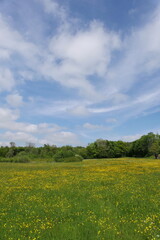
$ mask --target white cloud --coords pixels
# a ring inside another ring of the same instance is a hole
[[[7,91],[11,91],[18,83],[20,77],[27,81],[30,80],[56,81],[63,86],[72,90],[76,89],[73,94],[75,99],[73,101],[71,93],[70,100],[56,101],[50,105],[47,98],[45,106],[36,106],[36,109],[31,107],[34,103],[30,105],[30,109],[34,109],[35,114],[51,115],[61,113],[70,114],[80,117],[85,117],[97,114],[101,114],[106,113],[105,118],[109,115],[108,122],[115,123],[118,115],[122,121],[148,111],[154,107],[159,105],[160,85],[160,81],[158,72],[160,68],[160,10],[159,6],[154,13],[145,24],[133,29],[122,37],[119,33],[108,30],[101,22],[95,21],[88,23],[84,26],[80,21],[74,21],[68,13],[60,4],[55,1],[47,0],[37,0],[37,3],[41,3],[48,18],[56,20],[56,30],[51,32],[50,35],[45,35],[49,29],[42,29],[42,33],[45,33],[40,40],[34,43],[34,38],[27,39],[27,33],[22,34],[14,27],[7,23],[5,16],[0,15],[0,59],[3,63],[0,68],[0,92]],[[60,134],[59,142],[61,142],[66,133],[57,125],[34,124],[17,121],[20,113],[7,109],[0,108],[0,124],[1,128],[28,134],[42,134],[43,136],[51,131],[56,138]],[[23,102],[22,96],[17,93],[10,93],[6,98],[8,104],[13,107],[20,107]],[[98,125],[94,125],[90,123],[86,123],[83,128],[94,129],[98,129]],[[74,139],[74,135],[68,131],[68,136]],[[45,47],[41,42],[45,43]]]
[[[36,124],[21,122],[19,120],[20,117],[19,112],[18,110],[14,110],[7,108],[0,108],[0,128],[3,129],[7,129],[16,132],[32,133],[37,134],[47,134],[57,132],[64,129],[65,128],[57,125],[58,124],[50,123],[42,123]]]
[[[14,131],[20,131],[28,133],[45,134],[46,134],[58,131],[64,128],[54,124],[41,123],[39,124],[34,124],[15,121],[13,121],[18,119],[14,119],[14,116],[12,116],[13,119],[10,118],[12,112],[10,111],[9,113],[5,110],[2,115],[2,112],[0,108],[0,116],[2,117],[0,121],[0,128],[3,129],[8,129]]]
[[[68,110],[68,112],[72,114],[72,115],[79,116],[88,116],[90,113],[88,109],[84,106],[77,106],[73,108]]]
[[[21,107],[19,106],[23,105],[23,97],[17,93],[13,94],[7,95],[6,100],[9,105],[13,107]]]
[[[34,76],[33,72],[29,71],[20,71],[19,73],[21,77],[25,80],[33,80]]]
[[[6,108],[0,108],[0,124],[3,123],[5,123],[9,121],[10,122],[17,120],[19,117],[19,113],[20,112],[16,111]]]
[[[89,76],[97,75],[98,78],[104,77],[107,71],[108,64],[110,63],[112,51],[119,49],[121,43],[118,34],[112,32],[106,31],[103,25],[99,22],[94,21],[86,28],[81,28],[75,32],[68,29],[63,29],[56,35],[51,39],[49,49],[50,47],[51,55],[45,62],[41,67],[43,74],[49,76],[53,79],[59,82],[63,85],[70,88],[75,88],[79,89],[80,95],[84,96],[93,100],[98,100],[102,98],[102,94],[97,91],[92,83],[89,79]]]
[[[8,142],[2,141],[4,142],[0,142],[0,146],[10,146],[10,142]]]
[[[120,48],[120,39],[118,34],[106,30],[104,26],[99,22],[93,21],[86,27],[81,27],[77,30],[73,32],[72,27],[75,23],[69,21],[69,15],[66,20],[68,23],[68,28],[64,27],[64,23],[59,24],[59,31],[48,40],[45,50],[43,50],[41,45],[34,44],[34,43],[24,39],[24,37],[17,31],[9,26],[4,17],[0,16],[0,48],[2,51],[6,51],[6,57],[11,58],[15,52],[16,53],[23,58],[23,68],[28,70],[21,70],[17,73],[27,80],[33,79],[33,75],[38,72],[41,75],[47,80],[57,81],[62,85],[68,88],[78,89],[80,96],[85,96],[85,98],[96,101],[104,97],[97,90],[89,79],[89,76],[97,75],[100,78],[104,77],[107,71],[108,64],[110,63],[112,51]],[[48,0],[42,0],[43,4],[52,11],[58,11],[54,9],[61,9],[60,7],[56,2]]]
[[[83,123],[83,127],[87,129],[91,129],[91,130],[104,128],[105,127],[101,125],[97,125],[89,123],[85,123],[84,125]]]
[[[85,74],[83,75],[96,74],[102,76],[106,73],[106,69],[109,62],[110,62],[111,52],[116,49],[120,47],[120,40],[117,34],[111,32],[107,32],[101,23],[94,21],[90,25],[87,29],[82,29],[76,33],[68,32],[63,31],[58,35],[53,38],[50,44],[51,53],[52,52],[56,58],[61,59],[61,60],[65,68],[65,64],[74,66],[74,68],[78,74]],[[67,73],[75,74],[71,72]]]
[[[45,144],[51,144],[64,145],[71,144],[73,145],[80,144],[79,138],[76,134],[69,131],[64,131],[65,128],[52,123],[43,123],[35,124],[20,122],[18,121],[19,117],[18,111],[14,111],[10,109],[0,108],[0,128],[5,130],[6,129],[7,131],[0,135],[2,145],[5,145],[5,143],[10,143],[8,142],[13,141],[20,145],[24,145],[28,142],[32,142],[38,145]]]
[[[9,26],[2,15],[0,13],[0,48],[6,51],[7,51],[8,55],[10,54],[10,55],[14,52],[16,52],[24,56],[29,60],[29,58],[35,54],[38,54],[38,49],[35,44],[31,43],[26,41],[19,32]]]
[[[48,143],[48,144],[65,145],[75,145],[73,146],[80,144],[80,140],[79,140],[77,135],[75,133],[64,131],[59,131],[61,132],[52,133],[54,134],[49,134],[43,139],[39,140],[40,145],[41,144],[45,144]]]
[[[106,31],[104,27],[99,23],[91,23],[89,27],[84,29],[83,28],[76,32],[64,29],[51,39],[53,40],[50,43],[51,56],[42,67],[42,71],[45,77],[47,75],[53,79],[70,88],[78,88],[80,95],[91,100],[92,104],[106,99],[109,102],[108,107],[105,106],[96,108],[84,105],[79,107],[75,106],[71,112],[76,115],[86,115],[89,113],[115,112],[120,110],[125,111],[125,108],[129,117],[133,109],[135,115],[142,111],[157,105],[158,100],[156,99],[155,92],[155,86],[150,88],[146,89],[141,84],[141,90],[139,87],[133,96],[129,96],[129,91],[133,88],[136,83],[140,82],[141,76],[146,75],[145,83],[149,85],[146,77],[159,69],[160,63],[159,33],[160,11],[157,11],[151,21],[144,26],[135,30],[121,41],[118,34]],[[98,89],[88,78],[89,75],[95,75],[101,78],[102,83],[106,77],[106,83],[102,84],[103,87]],[[112,51],[118,49],[121,51],[120,59],[116,64],[108,65],[112,56]],[[153,101],[148,100],[148,94],[152,96]],[[154,77],[151,81],[155,82]]]
[[[66,9],[59,5],[56,1],[52,0],[37,0],[42,3],[46,12],[50,14],[52,14],[56,17],[60,18],[60,19],[64,20],[66,19],[67,11]]]
[[[159,100],[160,90],[155,90],[151,89],[150,92],[146,92],[146,93],[141,95],[129,102],[125,103],[121,103],[121,104],[110,107],[102,108],[89,108],[90,113],[98,114],[101,113],[111,113],[113,117],[113,118],[117,119],[117,115],[121,117],[118,118],[118,125],[123,122],[127,120],[127,119],[134,118],[138,116],[143,114],[144,116],[144,113],[153,108],[153,106],[159,106]]]
[[[140,138],[143,134],[136,134],[134,135],[130,135],[121,137],[121,140],[128,142],[131,142],[136,140]]]
[[[0,134],[0,137],[5,140],[16,142],[23,142],[23,144],[29,142],[33,142],[33,143],[37,142],[37,138],[33,136],[30,134],[23,132],[12,132],[8,131],[2,134]]]
[[[5,91],[9,91],[15,86],[15,82],[12,72],[8,69],[4,67],[0,67],[0,92]]]
[[[10,57],[10,51],[9,51],[5,49],[0,48],[0,60],[8,60]]]
[[[160,46],[159,48],[160,36],[159,30],[160,26],[160,9],[159,7],[146,24],[142,27],[133,30],[130,35],[126,36],[124,42],[124,46],[122,50],[122,56],[120,60],[117,65],[113,65],[108,74],[108,81],[119,91],[129,90],[135,83],[140,82],[144,74],[146,74],[146,78],[149,74],[153,74],[153,72],[158,70],[160,66]]]
[[[12,141],[19,145],[24,145],[29,142],[35,143],[37,145],[49,144],[52,145],[54,144],[59,146],[60,145],[75,145],[73,146],[80,144],[80,140],[79,140],[77,135],[74,133],[67,131],[62,131],[46,133],[45,134],[40,136],[36,136],[32,133],[28,133],[23,131],[18,131],[14,132],[10,131],[7,131],[0,135],[2,145],[5,145],[5,143],[10,143],[8,142]]]
[[[34,104],[35,111],[33,112],[36,114],[38,114],[46,116],[62,115],[69,113],[69,114],[78,115],[88,115],[89,113],[89,112],[85,106],[88,106],[90,102],[83,100],[64,100],[56,101],[45,99],[41,99],[41,104],[40,108],[39,106],[37,106],[39,101],[40,101],[39,99],[34,99],[33,102],[31,98],[31,104]]]

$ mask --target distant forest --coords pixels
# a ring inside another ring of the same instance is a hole
[[[32,143],[28,143],[27,146],[21,147],[23,146],[16,146],[15,142],[10,142],[10,146],[0,146],[0,162],[26,162],[40,160],[49,161],[64,162],[68,162],[81,161],[84,159],[92,159],[109,158],[132,157],[148,157],[153,156],[158,159],[160,151],[160,135],[151,132],[146,135],[144,135],[140,138],[132,142],[125,142],[120,140],[118,141],[111,141],[102,139],[98,139],[94,142],[89,144],[85,147],[78,146],[74,147],[69,145],[58,147],[55,145],[50,145],[46,144],[42,147],[37,147]]]

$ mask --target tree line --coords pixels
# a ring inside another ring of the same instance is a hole
[[[7,162],[7,161],[20,162],[27,162],[35,159],[47,159],[50,161],[64,162],[77,161],[81,161],[84,159],[90,159],[109,158],[132,157],[148,157],[153,156],[157,159],[160,152],[160,135],[151,132],[146,135],[144,135],[137,140],[130,142],[125,142],[120,140],[118,141],[111,141],[102,139],[98,139],[94,142],[89,144],[85,147],[79,146],[73,147],[68,145],[60,147],[58,147],[55,145],[43,144],[45,145],[41,147],[37,147],[32,143],[28,143],[25,147],[18,146],[13,142],[10,143],[10,146],[0,146],[0,161]]]

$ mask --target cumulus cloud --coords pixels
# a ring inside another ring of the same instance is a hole
[[[111,59],[111,53],[120,47],[120,39],[117,33],[107,31],[101,23],[94,21],[86,28],[82,28],[75,32],[70,30],[66,29],[61,30],[58,34],[54,36],[50,42],[49,48],[52,54],[52,58],[42,66],[43,73],[48,74],[54,79],[58,81],[62,84],[66,86],[71,88],[75,88],[79,89],[80,94],[83,95],[88,96],[88,98],[98,98],[98,93],[89,79],[90,76],[97,75],[98,77],[102,77],[106,74],[108,65]],[[53,63],[53,59],[56,62]]]
[[[79,93],[83,95],[88,95],[92,99],[92,103],[98,102],[102,102],[103,107],[95,108],[91,107],[87,109],[91,113],[115,112],[121,110],[126,110],[130,114],[133,109],[136,116],[136,107],[137,109],[137,115],[142,109],[142,105],[144,111],[148,108],[158,105],[155,94],[155,86],[150,86],[149,77],[159,69],[160,62],[159,53],[160,49],[158,44],[159,40],[159,23],[160,13],[159,8],[153,15],[149,22],[142,27],[133,30],[130,34],[125,36],[123,40],[121,40],[118,34],[106,31],[102,24],[98,22],[94,22],[90,24],[89,28],[80,30],[76,32],[63,30],[53,37],[50,43],[50,50],[54,57],[54,59],[58,59],[58,64],[49,67],[49,64],[44,65],[44,72],[48,71],[50,75],[62,84],[72,88],[72,87],[79,88]],[[105,81],[102,88],[98,89],[95,86],[89,78],[90,75],[95,75]],[[113,53],[115,50],[119,50],[120,54],[119,60],[110,65],[110,61]],[[135,86],[135,84],[140,84],[141,86],[135,93],[133,96],[130,92]],[[155,95],[154,100],[149,103],[148,95]],[[109,102],[107,104],[103,104],[103,99]],[[157,82],[152,76],[152,82],[158,83]],[[75,112],[84,112],[78,110],[79,106]],[[141,77],[144,83],[141,83]],[[144,103],[140,106],[138,103]],[[85,107],[84,106],[79,108],[81,109]],[[110,105],[107,107],[104,105]]]
[[[6,56],[11,57],[15,53],[22,57],[23,57],[23,66],[41,74],[47,81],[49,79],[55,81],[68,88],[78,89],[80,95],[87,98],[96,99],[101,98],[101,94],[99,94],[90,80],[90,76],[96,75],[101,78],[106,74],[108,65],[111,59],[111,55],[114,50],[119,49],[121,42],[118,34],[114,32],[106,30],[102,23],[93,20],[87,27],[80,27],[74,31],[68,17],[66,21],[68,21],[68,28],[64,27],[64,22],[59,27],[59,31],[55,34],[47,41],[48,45],[44,51],[41,45],[38,45],[33,42],[27,40],[17,31],[11,27],[10,27],[5,18],[0,15],[0,47],[3,51],[7,51]],[[55,2],[43,0],[42,2],[47,6],[53,5],[51,7],[47,7],[47,9],[60,9],[59,5]],[[27,71],[18,71],[19,75],[24,75]]]
[[[77,146],[75,145],[81,144],[81,143],[77,135],[76,134],[69,131],[61,131],[50,133],[52,132],[48,133],[45,132],[45,134],[40,136],[36,136],[32,133],[30,133],[22,131],[17,131],[15,132],[11,131],[7,131],[2,134],[0,134],[0,137],[2,141],[2,145],[8,145],[9,142],[12,141],[16,143],[17,144],[24,145],[29,142],[31,142],[37,145],[49,144],[52,145],[54,144],[58,146],[71,144],[72,145]]]
[[[0,126],[1,130],[7,130],[7,131],[0,135],[1,140],[2,144],[7,143],[11,141],[13,141],[19,144],[23,144],[23,145],[28,142],[32,142],[38,145],[47,144],[65,145],[70,144],[75,145],[80,143],[79,136],[74,133],[70,131],[66,131],[64,130],[65,128],[53,123],[42,123],[36,124],[21,122],[17,121],[19,120],[19,112],[6,108],[0,108]]]
[[[75,133],[67,131],[59,131],[61,132],[57,132],[52,134],[48,134],[45,138],[40,140],[40,144],[44,144],[44,143],[60,145],[66,145],[70,144],[75,146],[79,144],[81,144],[81,143],[78,137]]]
[[[19,117],[19,112],[17,111],[12,110],[8,108],[0,108],[0,123],[5,123],[9,121],[12,122],[10,121],[14,121],[18,119]]]
[[[23,132],[12,132],[8,131],[2,134],[0,134],[1,139],[8,140],[10,143],[10,141],[17,142],[22,142],[24,144],[27,142],[33,142],[33,143],[37,142],[37,138],[33,136],[30,134]]]
[[[64,113],[73,117],[88,117],[92,115],[105,115],[105,120],[108,116],[108,123],[117,123],[112,119],[117,119],[117,114],[121,116],[122,121],[135,116],[149,112],[155,107],[159,105],[160,83],[159,75],[160,63],[160,49],[159,45],[160,39],[160,10],[159,6],[148,18],[148,21],[133,29],[129,32],[121,34],[118,32],[107,29],[103,23],[99,21],[92,21],[85,24],[81,21],[77,21],[73,19],[68,11],[56,1],[46,0],[35,0],[36,4],[43,6],[44,22],[47,13],[47,18],[56,22],[54,26],[55,30],[48,33],[50,28],[45,28],[48,23],[38,27],[43,27],[42,31],[41,39],[35,43],[34,39],[26,33],[18,31],[15,24],[10,25],[8,19],[4,14],[0,14],[0,62],[2,63],[0,69],[0,92],[8,95],[5,98],[8,106],[18,108],[23,104],[23,96],[17,93],[19,91],[21,80],[30,81],[40,80],[46,82],[57,83],[66,89],[70,90],[69,100],[65,98],[62,102],[54,101],[51,105],[47,100],[45,106],[38,105],[34,111],[37,114],[53,116],[55,114]],[[64,131],[57,125],[34,124],[22,122],[18,111],[14,111],[8,108],[0,107],[0,124],[1,128],[19,133],[31,134],[43,134],[39,138],[45,140],[43,133],[52,131],[52,137],[48,136],[48,142],[53,137],[58,138],[56,134],[60,133],[59,142],[63,142],[68,133],[68,139],[75,140],[77,136],[73,133],[69,131]],[[94,125],[90,123],[85,123],[83,128],[90,129],[98,129],[100,124]],[[36,31],[31,33],[36,36]],[[10,93],[4,93],[7,91],[13,91]]]
[[[160,34],[158,30],[160,27],[160,9],[159,7],[150,18],[148,22],[143,26],[139,28],[133,30],[130,35],[126,36],[123,45],[124,46],[122,50],[123,51],[122,56],[120,60],[117,65],[113,65],[110,70],[108,74],[108,78],[114,85],[119,90],[126,90],[132,87],[137,81],[139,82],[143,76],[143,74],[153,74],[153,72],[159,69],[160,63],[160,49],[159,44],[160,38]]]
[[[0,60],[8,60],[10,57],[10,51],[9,51],[5,49],[0,48]]]
[[[42,2],[44,9],[47,13],[52,13],[58,18],[64,18],[68,24],[68,28],[64,27],[64,23],[59,23],[58,30],[46,40],[46,49],[42,51],[42,46],[25,40],[19,32],[11,28],[4,17],[0,14],[0,48],[3,52],[2,56],[8,58],[15,52],[23,56],[27,61],[25,66],[33,69],[31,70],[43,75],[44,79],[49,80],[56,81],[65,87],[78,89],[80,96],[91,99],[93,103],[105,100],[108,100],[115,105],[128,100],[128,94],[123,93],[132,88],[135,83],[140,81],[140,74],[150,74],[158,69],[160,60],[159,55],[159,18],[160,20],[159,7],[155,12],[149,22],[142,27],[135,29],[129,34],[122,39],[120,34],[106,29],[102,23],[98,21],[93,21],[84,26],[83,24],[77,25],[69,20],[70,16],[64,8],[55,1],[47,0],[41,0],[36,3]],[[13,75],[11,78],[11,72],[4,70],[5,74],[11,80],[5,81],[11,84],[5,85],[1,89],[10,88],[14,86]],[[111,63],[111,59],[117,49],[120,53],[119,61]],[[96,84],[89,78],[94,76],[98,79]],[[101,88],[97,88],[98,82],[102,82]],[[27,71],[21,71],[21,73],[27,73]],[[31,76],[25,78],[30,80]],[[57,11],[59,16],[56,15]]]
[[[7,23],[5,18],[0,13],[0,48],[4,50],[2,51],[8,51],[8,54],[12,55],[15,51],[16,52],[29,59],[33,54],[37,54],[38,53],[38,49],[35,44],[25,40],[21,34],[16,30],[14,29]]]
[[[9,105],[13,107],[18,107],[22,105],[23,105],[23,97],[17,93],[13,94],[11,94],[7,95],[6,100]]]
[[[75,66],[75,73],[82,74],[86,75],[95,74],[102,76],[106,73],[108,63],[110,62],[111,54],[112,51],[120,47],[120,41],[119,36],[115,33],[111,32],[107,32],[101,23],[94,21],[89,25],[87,29],[81,29],[75,33],[66,31],[61,32],[51,40],[50,45],[50,49],[56,58],[60,59],[65,67],[65,64],[71,65]],[[69,74],[74,74],[74,72],[69,72]]]
[[[9,109],[4,109],[0,108],[0,128],[3,129],[8,129],[14,131],[24,132],[29,133],[46,134],[58,131],[63,129],[63,127],[61,127],[56,124],[50,123],[51,124],[46,123],[42,123],[36,124],[21,122],[17,121],[19,117],[19,116],[17,113],[17,111],[13,111]]]
[[[12,73],[8,68],[4,67],[0,67],[0,92],[6,91],[10,91],[15,85],[15,81]]]

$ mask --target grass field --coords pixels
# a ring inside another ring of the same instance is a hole
[[[98,240],[160,240],[160,160],[144,159],[107,159],[105,160],[85,160],[79,163],[29,163],[25,164],[9,163],[0,163],[0,240]]]

